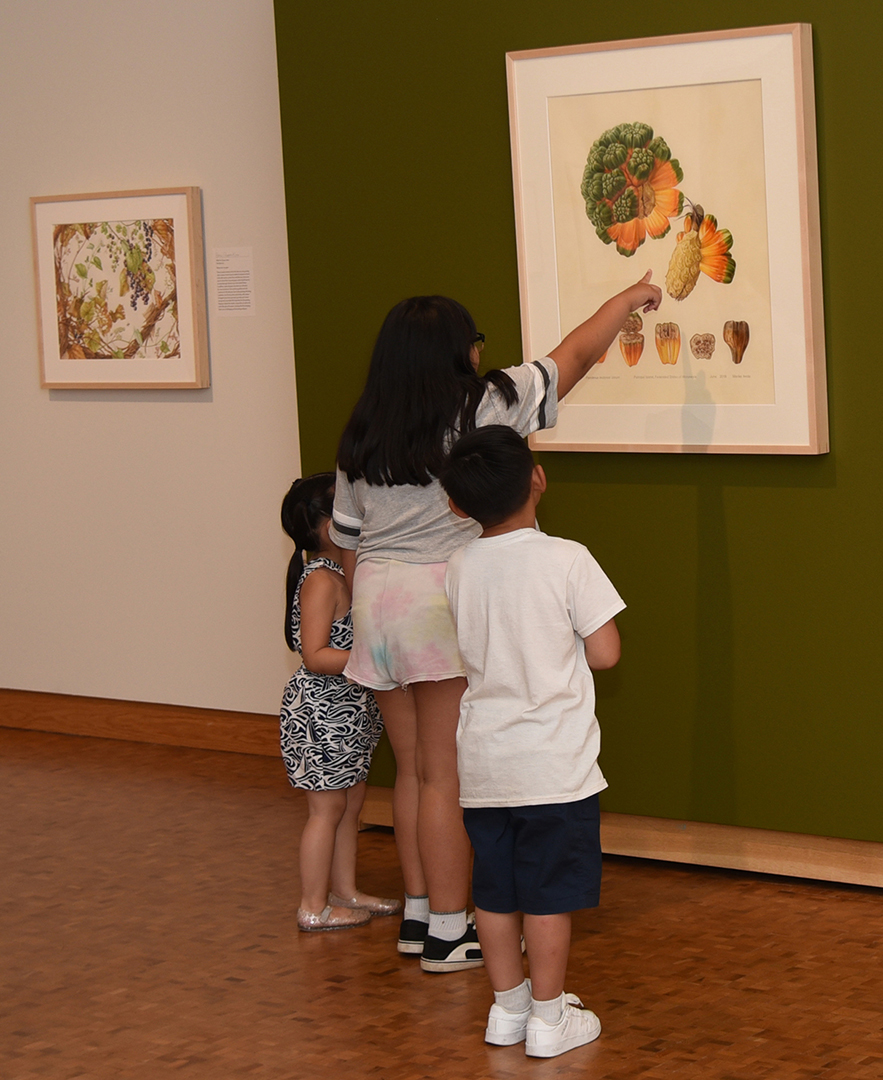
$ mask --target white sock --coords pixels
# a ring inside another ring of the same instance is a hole
[[[403,916],[403,920],[411,920],[425,923],[429,921],[429,900],[428,896],[411,896],[405,892],[405,900]]]
[[[467,925],[466,914],[466,909],[454,912],[437,912],[430,910],[429,915],[429,936],[449,942],[458,940],[465,934]]]
[[[508,1012],[515,1013],[523,1013],[532,1008],[532,1002],[530,985],[526,979],[522,984],[506,991],[494,992],[495,1004],[499,1005]]]
[[[544,1001],[532,999],[531,1003],[532,1015],[541,1019],[550,1025],[554,1025],[560,1022],[564,1014],[565,997],[563,993],[554,999]]]

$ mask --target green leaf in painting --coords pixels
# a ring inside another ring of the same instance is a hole
[[[87,269],[85,265],[81,263],[75,264],[75,269],[77,273],[80,277],[84,279],[87,277],[88,273]]]
[[[140,347],[144,344],[142,335],[140,331],[136,328],[134,331],[134,336]]]
[[[103,269],[102,263],[100,258],[96,254],[92,259],[93,264],[99,269]]]
[[[131,273],[136,274],[140,270],[143,260],[143,253],[139,247],[133,246],[127,251],[125,260],[127,268]]]

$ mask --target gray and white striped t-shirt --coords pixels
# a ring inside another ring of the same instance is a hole
[[[352,482],[338,469],[330,538],[341,548],[358,551],[358,559],[379,558],[415,563],[445,563],[455,551],[482,531],[474,520],[459,518],[449,510],[446,494],[436,479],[424,487],[417,485],[370,485],[362,478]],[[558,369],[553,359],[545,358],[505,370],[515,383],[519,399],[509,408],[497,387],[490,384],[476,411],[476,427],[498,424],[509,425],[522,436],[556,424],[558,403]]]

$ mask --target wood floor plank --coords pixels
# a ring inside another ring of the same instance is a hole
[[[526,1059],[522,1047],[489,1047],[482,1038],[491,997],[484,971],[431,976],[395,951],[396,919],[378,919],[358,930],[314,935],[297,932],[297,840],[305,817],[304,797],[288,788],[281,762],[270,758],[0,729],[0,865],[2,873],[0,960],[0,1074],[6,1080],[156,1080],[161,1077],[333,1080],[533,1080],[537,1078],[757,1080],[879,1080],[883,1075],[883,891],[616,857],[606,859],[601,908],[577,915],[568,986],[600,1015],[604,1029],[598,1042],[548,1062]],[[384,895],[400,894],[401,882],[390,831],[372,829],[360,835],[361,887]]]

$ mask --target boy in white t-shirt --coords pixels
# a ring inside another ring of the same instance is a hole
[[[601,1022],[573,995],[564,992],[573,911],[598,905],[601,871],[598,793],[607,786],[597,762],[600,742],[591,669],[612,668],[620,658],[620,641],[614,617],[625,605],[588,550],[576,542],[546,535],[535,528],[535,510],[547,482],[523,440],[509,427],[491,426],[468,433],[454,445],[439,476],[455,513],[479,520],[484,532],[453,555],[448,564],[446,586],[469,683],[462,702],[457,740],[461,806],[475,853],[473,888],[478,934],[495,997],[488,1019],[486,1042],[509,1046],[525,1040],[527,1056],[552,1057],[596,1039]],[[531,978],[525,980],[521,949],[523,931]]]

